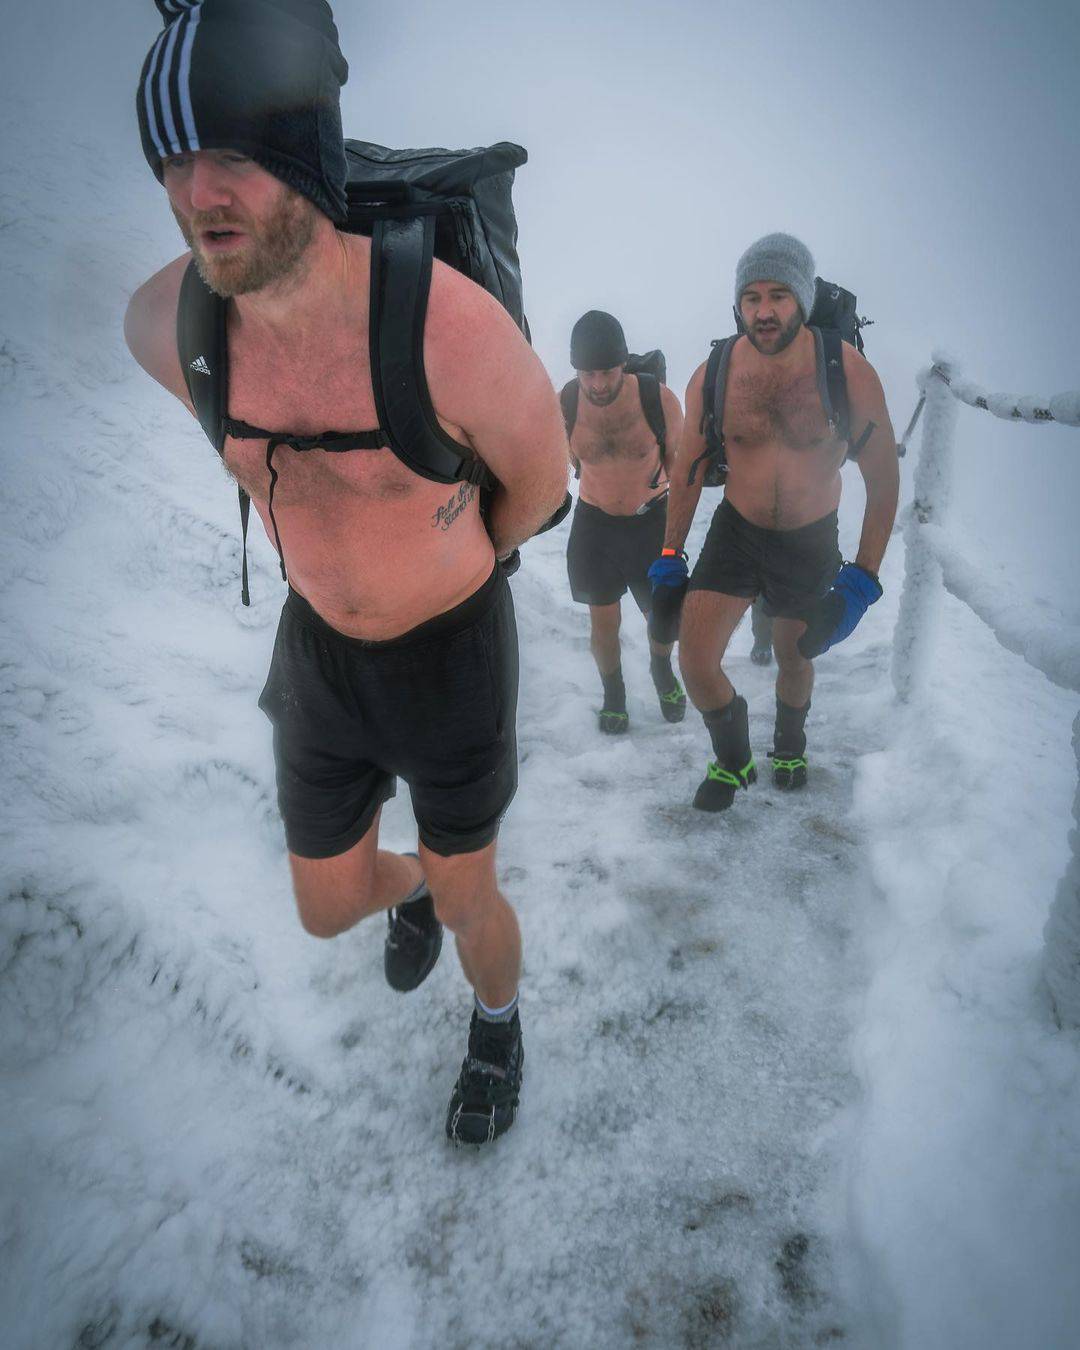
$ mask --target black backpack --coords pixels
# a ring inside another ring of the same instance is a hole
[[[655,489],[666,466],[666,426],[660,390],[662,384],[666,384],[666,360],[659,348],[642,355],[630,354],[624,366],[626,373],[637,375],[639,394],[643,415],[657,443],[659,454],[658,468],[650,484],[650,489]],[[564,386],[559,395],[568,439],[572,437],[577,418],[581,384],[574,378]],[[575,464],[575,477],[580,479],[580,466]]]
[[[850,410],[842,358],[842,342],[847,341],[861,353],[865,350],[860,330],[873,321],[858,315],[856,296],[840,286],[817,277],[815,281],[815,300],[806,325],[814,335],[818,384],[823,409],[838,438],[848,443],[847,458],[856,459],[875,427],[870,422],[853,443],[850,436]],[[727,478],[726,450],[722,428],[728,369],[733,347],[746,330],[736,306],[734,312],[738,331],[730,337],[713,341],[705,372],[701,429],[706,441],[705,451],[691,466],[688,482],[695,482],[698,466],[704,461],[703,486],[722,486]]]
[[[252,427],[228,417],[227,304],[203,283],[192,262],[183,278],[177,313],[178,351],[188,390],[202,428],[220,454],[227,434],[249,439],[267,438],[271,496],[277,477],[271,460],[275,449],[343,451],[387,447],[411,470],[432,481],[474,483],[485,495],[496,485],[487,468],[444,433],[434,414],[423,369],[422,344],[433,257],[443,260],[492,293],[529,337],[523,306],[516,223],[511,197],[515,170],[528,160],[524,148],[507,142],[472,150],[398,150],[346,140],[348,218],[341,228],[372,237],[370,363],[379,427],[372,431],[301,437]],[[250,501],[243,488],[238,488],[243,541],[242,602],[249,605],[246,545]]]

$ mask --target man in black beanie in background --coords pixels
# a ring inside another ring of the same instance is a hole
[[[567,548],[567,566],[573,600],[589,606],[591,650],[603,684],[603,703],[599,715],[599,731],[608,734],[626,733],[629,725],[620,649],[621,599],[627,590],[646,616],[651,608],[651,586],[647,573],[664,540],[668,484],[657,441],[645,415],[638,376],[624,370],[629,355],[621,323],[607,312],[591,310],[578,319],[571,333],[571,363],[577,372],[578,397],[571,435],[571,459],[580,476],[580,489]],[[650,640],[650,670],[663,718],[676,723],[685,717],[686,697],[671,667],[672,644]],[[667,443],[676,444],[682,430],[682,412],[676,395],[656,381]]]
[[[513,1124],[523,1057],[517,1002],[521,942],[516,916],[496,885],[495,852],[499,823],[516,790],[517,643],[510,589],[498,563],[551,516],[566,492],[566,441],[556,398],[542,366],[505,310],[481,288],[437,261],[431,281],[422,356],[432,404],[444,433],[485,463],[497,481],[484,522],[473,485],[439,483],[413,473],[379,438],[368,342],[371,241],[335,228],[346,217],[345,162],[338,94],[349,73],[326,0],[156,0],[166,26],[146,58],[136,98],[143,146],[190,249],[143,285],[129,305],[125,330],[133,355],[156,380],[194,411],[178,355],[176,324],[180,286],[192,258],[205,284],[228,301],[226,324],[229,373],[223,457],[230,472],[248,493],[288,568],[290,586],[261,705],[273,723],[279,797],[300,919],[309,933],[329,939],[368,915],[390,910],[384,968],[394,989],[414,989],[435,966],[444,923],[452,932],[475,998],[468,1053],[452,1095],[445,1131],[457,1141],[487,1142]],[[417,856],[378,849],[379,815],[400,776],[409,786],[420,835]],[[371,447],[331,453],[317,447],[327,428],[361,428]],[[282,429],[317,446],[277,446],[262,428]],[[189,363],[196,379],[209,370],[202,356]]]

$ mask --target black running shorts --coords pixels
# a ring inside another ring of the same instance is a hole
[[[397,776],[408,784],[421,841],[433,852],[446,856],[476,851],[491,843],[517,787],[516,722],[519,653],[511,591],[498,565],[488,581],[464,603],[391,641],[371,642],[343,635],[326,623],[302,597],[290,590],[283,608],[269,674],[259,704],[273,724],[278,796],[289,851],[307,858],[333,857],[349,849],[367,832],[380,806],[395,793]]]
[[[665,495],[657,498],[641,512],[630,516],[613,515],[579,499],[574,514],[567,550],[567,566],[573,599],[578,603],[601,606],[617,603],[628,588],[643,614],[651,609],[651,585],[647,575],[648,567],[660,556],[666,525],[666,499]]]
[[[746,521],[725,497],[716,510],[703,547],[690,579],[689,590],[707,590],[751,599],[761,594],[767,615],[780,618],[802,618],[808,606],[829,590],[842,562],[838,544],[836,511],[808,525],[789,530],[769,530]]]

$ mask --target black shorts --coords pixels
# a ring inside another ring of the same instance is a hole
[[[396,793],[396,776],[408,783],[421,842],[433,852],[446,856],[475,851],[492,842],[517,786],[516,721],[518,650],[513,604],[507,580],[498,566],[486,583],[465,602],[395,639],[375,643],[343,635],[326,623],[302,597],[290,590],[282,612],[269,674],[259,704],[273,724],[278,797],[289,850],[302,857],[325,858],[345,852],[367,832],[380,806]]]
[[[762,595],[766,613],[773,617],[801,618],[810,604],[828,592],[842,563],[838,542],[836,511],[808,525],[789,530],[769,530],[746,521],[725,497],[714,514],[703,548],[690,578],[689,589],[714,591],[734,596],[752,598]]]
[[[573,599],[578,603],[601,606],[616,603],[628,589],[644,614],[651,609],[651,584],[647,575],[648,568],[660,555],[666,527],[666,499],[665,495],[657,498],[641,512],[630,516],[613,515],[579,499],[574,514],[567,550],[567,566]]]

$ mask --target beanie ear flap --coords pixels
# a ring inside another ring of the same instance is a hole
[[[163,20],[166,26],[183,13],[198,8],[204,0],[154,0],[156,6]]]

